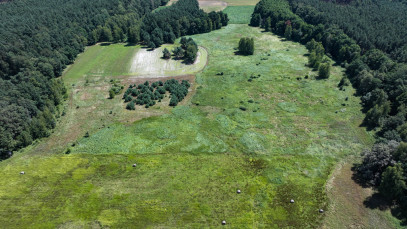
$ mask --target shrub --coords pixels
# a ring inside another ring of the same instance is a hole
[[[126,105],[126,109],[131,110],[135,110],[135,105],[134,101],[132,101]]]
[[[163,59],[170,59],[171,58],[171,54],[167,48],[164,48],[163,53]]]
[[[322,63],[322,65],[321,63],[319,67],[318,74],[319,78],[324,79],[325,79],[329,78],[330,74],[330,64],[328,63]]]
[[[239,49],[239,53],[245,55],[253,55],[254,51],[254,40],[253,38],[249,38],[245,37],[240,39],[238,49]]]

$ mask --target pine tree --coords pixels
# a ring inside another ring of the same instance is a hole
[[[171,54],[167,48],[164,48],[163,53],[163,59],[170,59],[171,58]]]
[[[292,27],[291,25],[287,25],[285,29],[284,36],[287,40],[290,40],[292,35]]]
[[[250,22],[250,25],[256,27],[260,26],[261,19],[261,15],[257,13],[255,14],[253,14]]]
[[[271,31],[271,25],[272,27],[271,22],[271,17],[267,17],[267,18],[264,25],[265,31],[267,32]]]
[[[318,74],[319,78],[324,79],[325,79],[329,78],[330,74],[330,64],[328,63],[322,63],[322,65],[321,63],[319,67]]]

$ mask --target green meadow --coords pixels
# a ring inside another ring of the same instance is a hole
[[[251,15],[253,12],[255,7],[254,5],[252,6],[228,6],[223,12],[228,14],[230,24],[248,24],[250,23]]]
[[[126,87],[141,76],[128,73],[134,56],[140,50],[138,46],[111,45],[89,47],[67,71],[63,78],[71,94],[56,130],[49,139],[44,139],[10,159],[0,163],[0,204],[4,210],[0,212],[0,225],[6,228],[103,228],[211,228],[220,226],[222,220],[226,220],[225,228],[314,228],[321,225],[324,215],[319,213],[318,209],[329,209],[325,185],[336,163],[350,155],[355,155],[370,145],[373,139],[360,125],[363,117],[359,99],[353,96],[354,90],[348,86],[343,92],[336,87],[343,75],[343,68],[332,66],[332,76],[327,80],[315,80],[317,73],[307,67],[306,47],[246,25],[231,24],[220,30],[192,36],[196,42],[207,50],[208,64],[201,72],[193,71],[196,76],[191,94],[183,103],[174,108],[158,105],[148,109],[138,108],[134,111],[126,111],[120,95],[111,100],[107,99],[110,79],[118,79]],[[255,39],[255,54],[251,56],[235,55],[238,39],[248,35]],[[226,8],[237,12],[247,9]],[[231,19],[239,24],[238,18],[232,15]],[[25,171],[26,175],[19,175],[19,171]],[[72,151],[65,155],[67,147]],[[86,131],[91,136],[83,137]]]

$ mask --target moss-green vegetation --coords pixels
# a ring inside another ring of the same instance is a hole
[[[109,91],[109,98],[112,99],[117,95],[121,93],[124,87],[124,86],[119,84],[118,80],[112,80],[114,79],[110,80],[111,86],[110,90]]]
[[[229,24],[248,24],[250,23],[251,13],[252,15],[254,9],[254,5],[252,6],[228,6],[223,12],[227,14],[230,20],[229,19]]]
[[[167,91],[170,93],[170,98],[169,106],[175,106],[184,99],[188,92],[190,85],[188,81],[184,80],[181,83],[174,79],[172,79],[164,82],[161,81],[155,82],[150,85],[148,81],[145,81],[145,83],[137,85],[138,84],[130,85],[126,91],[123,96],[124,102],[130,102],[126,105],[126,109],[131,110],[135,110],[135,104],[140,105],[145,105],[146,108],[156,105],[156,101],[161,102],[165,95]]]
[[[218,227],[224,219],[231,228],[292,228],[315,227],[320,225],[323,214],[318,213],[319,208],[327,209],[325,183],[334,164],[346,155],[357,153],[371,143],[371,139],[362,128],[358,127],[361,122],[359,99],[352,97],[353,91],[350,87],[344,86],[345,91],[338,90],[337,86],[343,75],[341,67],[332,67],[331,77],[323,81],[311,80],[318,74],[307,67],[306,48],[290,41],[282,42],[278,37],[262,33],[259,29],[243,25],[230,25],[220,30],[193,36],[194,40],[207,49],[210,56],[209,64],[204,71],[196,75],[197,92],[189,103],[162,111],[163,115],[128,123],[127,114],[143,116],[145,110],[125,111],[119,97],[102,104],[106,112],[114,106],[117,116],[101,116],[89,117],[102,126],[97,119],[103,118],[105,127],[92,129],[88,138],[80,138],[71,149],[69,156],[64,154],[68,146],[58,154],[36,157],[29,153],[18,155],[0,165],[0,170],[5,178],[0,181],[0,205],[9,211],[0,212],[0,224],[7,228],[38,227],[86,227],[99,226],[122,227]],[[239,39],[246,34],[252,34],[257,49],[252,56],[234,55]],[[84,73],[78,79],[85,80],[86,70],[76,69],[76,63],[70,70]],[[47,146],[32,149],[40,154]],[[112,70],[100,68],[100,72],[108,72]],[[26,175],[19,175],[19,171],[25,171]],[[104,65],[113,66],[109,60]],[[241,190],[242,194],[236,194],[237,189]],[[288,202],[294,198],[294,205]],[[67,82],[75,81],[68,77]],[[89,112],[88,116],[97,115]]]

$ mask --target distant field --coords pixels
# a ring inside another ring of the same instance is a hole
[[[199,5],[201,9],[202,9],[206,12],[216,11],[220,11],[224,10],[227,6],[228,4],[224,1],[208,1],[204,0],[206,1],[199,1]]]
[[[228,6],[240,6],[253,5],[253,6],[257,4],[260,0],[225,0],[226,3],[227,1]]]
[[[372,139],[359,125],[362,120],[360,100],[352,95],[355,91],[348,86],[345,91],[339,91],[336,86],[343,74],[341,67],[334,67],[330,80],[314,80],[316,73],[304,65],[307,61],[305,47],[245,25],[230,25],[220,30],[193,36],[194,40],[208,51],[209,63],[203,72],[197,74],[194,83],[196,93],[174,109],[164,106],[126,111],[119,94],[113,101],[106,98],[110,79],[120,79],[123,84],[138,78],[128,73],[133,57],[140,47],[126,47],[122,45],[92,46],[81,56],[63,77],[70,90],[70,99],[67,104],[66,111],[53,135],[0,165],[0,205],[7,211],[0,212],[0,225],[7,228],[137,227],[161,228],[166,227],[217,227],[225,219],[229,228],[289,228],[317,227],[322,224],[323,214],[318,213],[318,208],[328,209],[325,185],[333,167],[340,159],[357,153],[370,144]],[[254,56],[240,56],[233,54],[240,38],[248,35],[254,37],[256,49]],[[72,151],[70,155],[63,154],[69,146]],[[88,130],[90,138],[82,137]],[[19,171],[25,171],[26,175],[19,175]],[[296,199],[294,204],[289,203],[290,199]],[[242,194],[235,193],[238,188]]]
[[[206,12],[216,11],[220,11],[224,9],[228,6],[254,6],[260,1],[258,0],[226,0],[222,1],[210,0],[198,0],[199,4],[202,9]],[[163,8],[164,8],[173,4],[178,0],[170,0],[170,2],[166,5],[168,6],[161,7],[154,11],[156,11],[156,12]]]
[[[232,24],[249,24],[250,22],[252,12],[253,14],[254,8],[256,6],[228,6],[223,12],[228,14],[229,19],[230,19],[229,23]]]

